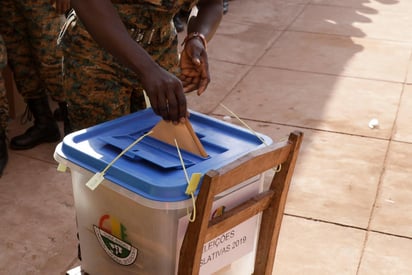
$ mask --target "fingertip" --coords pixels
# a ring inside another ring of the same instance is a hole
[[[202,86],[199,87],[197,91],[197,93],[200,97],[201,93],[202,95],[203,93],[206,89],[206,87],[202,85]]]
[[[193,63],[197,65],[198,67],[201,63],[200,59],[196,57],[197,58],[193,58]]]

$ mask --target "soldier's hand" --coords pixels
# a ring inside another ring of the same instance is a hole
[[[155,66],[157,67],[143,75],[141,80],[145,91],[149,98],[152,108],[156,114],[160,115],[165,121],[172,121],[175,123],[183,123],[188,115],[186,99],[181,81],[175,76],[157,65]]]
[[[194,37],[186,41],[180,59],[180,63],[181,73],[179,77],[183,84],[185,94],[186,93],[191,92],[197,90],[197,94],[200,95],[205,91],[207,87],[210,82],[210,75],[209,70],[207,53],[205,48],[205,44],[200,37]]]

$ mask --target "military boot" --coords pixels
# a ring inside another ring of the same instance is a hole
[[[0,177],[1,177],[8,160],[8,154],[6,142],[6,138],[5,129],[3,129],[0,125]]]
[[[59,141],[61,137],[58,126],[52,115],[47,97],[36,99],[28,99],[27,104],[29,109],[33,115],[34,119],[34,125],[29,128],[26,132],[18,136],[12,138],[10,142],[10,148],[14,150],[24,150],[32,148],[42,143],[51,142],[55,142]]]
[[[63,121],[64,125],[64,135],[66,135],[72,132],[72,130],[68,116],[68,106],[66,102],[58,102],[59,107],[54,111],[53,116],[56,121]]]

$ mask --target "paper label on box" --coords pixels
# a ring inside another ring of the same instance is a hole
[[[253,251],[255,242],[258,225],[258,217],[255,216],[238,225],[212,240],[204,244],[203,249],[203,253],[201,258],[200,275],[205,274],[203,275],[211,274],[228,265],[249,253]],[[259,193],[259,184],[254,183],[234,192],[222,197],[214,202],[213,206],[212,217],[221,214],[226,209],[230,209],[249,198]],[[188,223],[188,217],[179,218],[178,231],[178,245],[177,258],[179,257],[180,249]],[[178,258],[177,260],[176,265],[178,265]]]
[[[253,250],[257,225],[257,218],[255,217],[237,226],[205,244],[203,248],[203,252],[200,265],[200,274],[211,274],[216,271],[235,261],[248,253],[252,252]]]

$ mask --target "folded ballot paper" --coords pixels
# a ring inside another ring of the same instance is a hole
[[[187,118],[185,123],[173,124],[172,122],[168,122],[164,120],[160,120],[153,128],[150,136],[173,146],[176,146],[175,139],[177,143],[179,148],[194,154],[204,157],[209,157],[205,150],[202,144],[194,131],[190,122]]]

